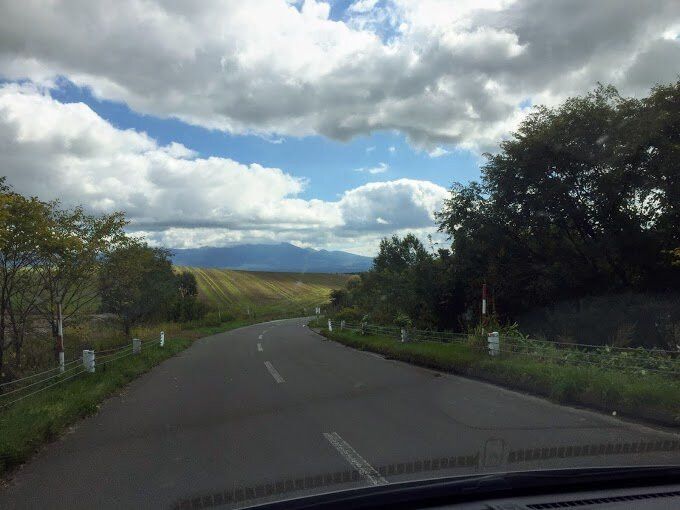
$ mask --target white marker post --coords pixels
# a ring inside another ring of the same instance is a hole
[[[489,355],[494,356],[498,356],[500,353],[500,340],[498,332],[491,332],[488,336],[488,345]]]
[[[405,328],[401,328],[401,342],[404,342],[408,340],[408,334],[406,329]]]
[[[332,331],[332,322],[329,318],[328,320],[328,329],[331,333]]]
[[[160,334],[160,346],[163,347],[164,345],[165,338],[164,337],[164,331],[161,331]]]
[[[132,341],[133,350],[133,354],[140,354],[141,352],[141,340],[139,339],[134,338]]]
[[[82,355],[83,363],[85,371],[91,373],[95,373],[95,350],[83,350]]]
[[[345,328],[346,323],[345,320],[341,320],[340,325],[340,329],[342,330],[346,329]]]

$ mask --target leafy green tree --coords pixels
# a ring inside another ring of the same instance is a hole
[[[143,322],[166,317],[178,294],[177,278],[173,271],[169,251],[161,248],[153,248],[141,242],[130,242],[129,244],[105,254],[99,274],[99,288],[103,311],[119,314],[125,334],[129,337],[131,328],[135,325]]]
[[[176,284],[178,291],[177,296],[171,311],[171,319],[176,321],[183,322],[198,319],[204,316],[207,311],[207,305],[198,300],[198,290],[197,281],[195,275],[187,270],[176,274]]]
[[[44,292],[44,297],[39,301],[38,310],[48,323],[55,338],[57,334],[57,304],[62,303],[63,320],[70,320],[85,312],[94,311],[94,307],[99,299],[97,276],[101,263],[109,252],[129,242],[123,229],[127,222],[123,214],[119,212],[110,214],[94,215],[86,214],[81,206],[70,209],[60,209],[56,203],[50,210],[51,235],[41,249],[38,263],[34,266]]]
[[[34,197],[28,198],[14,192],[5,183],[5,179],[1,177],[0,182],[0,380],[3,366],[5,350],[10,344],[7,334],[9,328],[14,334],[12,340],[16,353],[17,365],[20,361],[20,351],[25,331],[25,327],[28,316],[35,306],[41,289],[35,285],[31,268],[39,262],[41,247],[45,245],[51,234],[51,225],[49,221],[49,212],[51,205],[43,202]],[[12,327],[8,328],[8,319]]]
[[[538,107],[520,126],[513,138],[503,142],[499,153],[487,156],[480,183],[453,186],[450,196],[439,215],[440,229],[451,236],[453,263],[457,273],[464,276],[468,304],[484,280],[493,286],[499,307],[508,318],[529,308],[569,298],[611,291],[671,289],[679,283],[677,272],[662,254],[677,247],[679,234],[677,153],[680,140],[680,119],[678,113],[680,87],[679,83],[654,89],[650,97],[640,100],[622,99],[614,88],[602,86],[584,97],[571,98],[557,108]]]

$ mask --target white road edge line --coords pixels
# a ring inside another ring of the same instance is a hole
[[[277,383],[282,383],[286,381],[283,378],[277,371],[269,361],[265,361],[264,363],[270,373]]]
[[[323,435],[340,454],[346,460],[350,463],[369,484],[375,486],[387,484],[387,480],[383,477],[362,457],[345,441],[341,438],[337,432],[328,433],[324,431]]]
[[[258,352],[263,352],[263,348],[261,343],[257,343],[257,348]]]

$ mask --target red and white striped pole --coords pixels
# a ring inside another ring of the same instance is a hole
[[[487,311],[487,285],[485,282],[482,287],[482,320],[483,322],[486,317]]]
[[[62,304],[57,302],[57,340],[58,344],[57,347],[59,360],[59,364],[60,372],[64,373],[65,365],[64,352],[63,331],[63,327]]]

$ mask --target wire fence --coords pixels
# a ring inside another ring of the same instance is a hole
[[[50,369],[0,384],[0,411],[5,409],[20,401],[71,380],[84,373],[89,371],[83,359],[77,358],[66,362],[63,367],[57,366]],[[96,367],[105,367],[110,363],[126,358],[136,353],[133,343],[128,343],[117,347],[99,351],[94,349]],[[158,344],[160,337],[155,336],[140,341],[140,348],[154,344]]]
[[[498,335],[498,349],[493,349],[496,356],[502,359],[522,357],[553,364],[568,365],[634,372],[640,375],[655,374],[668,376],[674,379],[680,379],[680,350],[650,349],[630,347],[605,346],[580,343],[563,343],[516,336]],[[329,324],[334,330],[343,329],[365,334],[385,336],[406,342],[423,342],[456,343],[465,345],[471,349],[490,354],[489,338],[481,335],[434,331],[356,323],[329,320]]]

